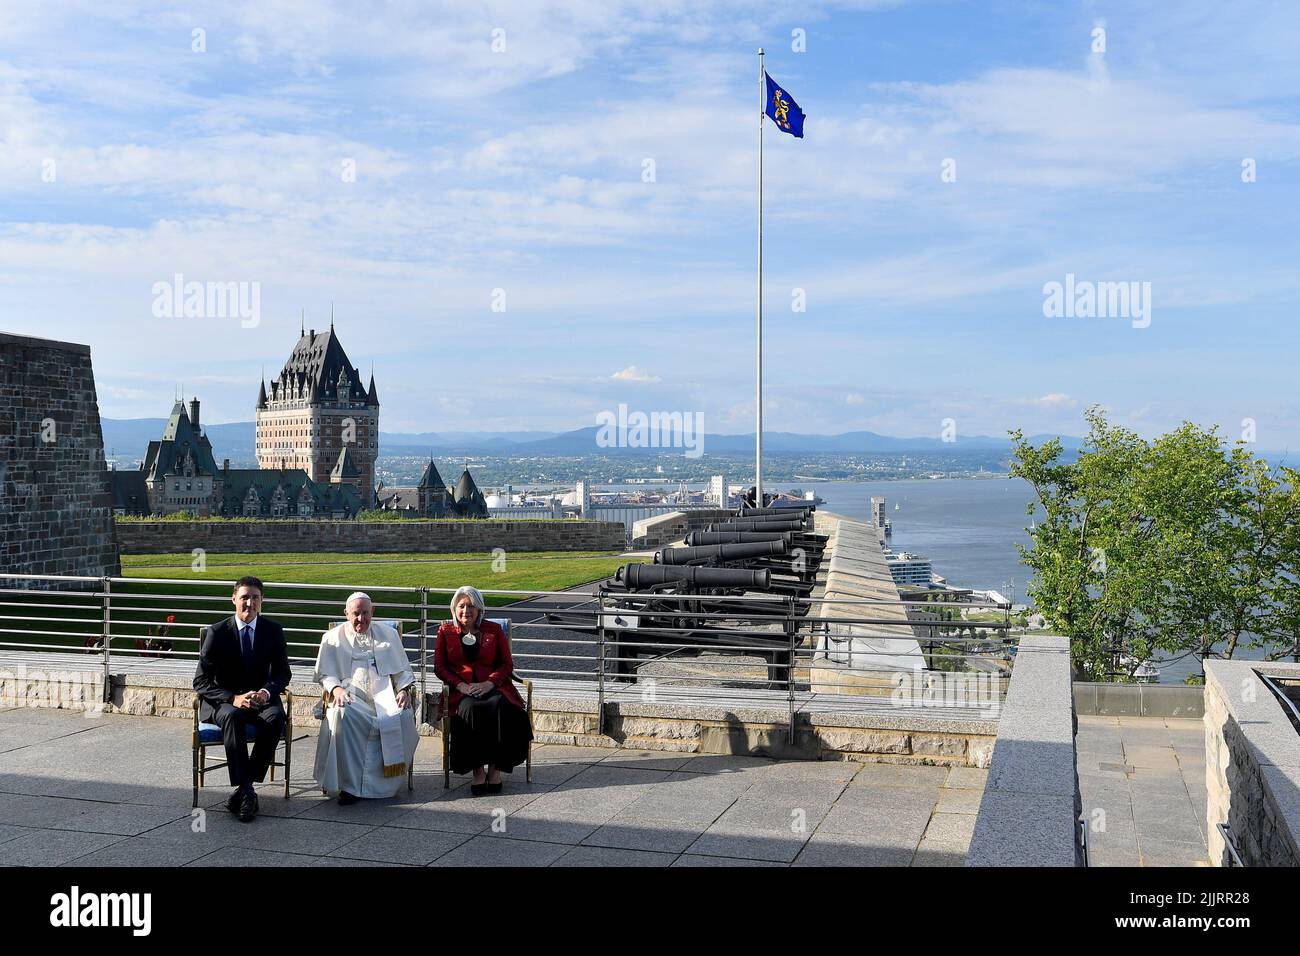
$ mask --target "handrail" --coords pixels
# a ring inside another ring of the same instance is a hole
[[[1256,674],[1274,694],[1289,710],[1292,718],[1298,728],[1300,728],[1300,708],[1284,693],[1279,685],[1268,675],[1256,671]]]
[[[712,690],[717,699],[757,689],[779,692],[794,734],[796,716],[810,691],[810,669],[844,664],[880,681],[863,698],[987,710],[1005,697],[1007,664],[998,654],[1008,643],[1008,605],[779,594],[709,595],[624,592],[598,586],[560,591],[479,588],[486,597],[510,599],[507,605],[490,605],[488,613],[513,615],[515,657],[528,677],[588,680],[597,696],[600,733],[604,731],[605,702],[639,679]],[[222,589],[234,581],[190,578],[85,577],[2,573],[0,581],[0,651],[8,661],[23,660],[18,652],[90,652],[103,671],[106,700],[111,698],[113,672],[175,674],[194,665],[203,626],[233,612]],[[319,631],[338,615],[343,596],[359,589],[355,584],[306,584],[266,581],[265,611],[284,623],[289,655],[296,668],[311,663]],[[360,588],[372,594],[381,615],[402,619],[406,654],[418,670],[422,702],[434,686],[430,663],[433,633],[447,618],[445,598],[454,588],[380,586]],[[914,608],[934,610],[944,605],[1002,610],[1002,621],[913,619],[907,612]],[[32,587],[35,582],[90,585],[80,589]],[[900,668],[898,644],[872,645],[869,641],[910,642]],[[167,650],[134,644],[149,637],[169,642]],[[637,617],[632,627],[614,626],[614,614]],[[956,687],[961,701],[935,700]],[[897,616],[879,616],[890,607]]]
[[[1230,861],[1229,866],[1246,867],[1239,853],[1231,836],[1230,827],[1225,823],[1216,823],[1216,827],[1224,841],[1230,856]]]

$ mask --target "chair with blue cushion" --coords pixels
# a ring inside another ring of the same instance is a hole
[[[192,758],[193,788],[193,806],[198,807],[199,789],[204,786],[205,773],[223,769],[228,765],[226,759],[210,764],[206,763],[206,748],[216,746],[224,751],[221,728],[215,724],[201,722],[199,718],[200,700],[196,693],[193,704]],[[293,733],[293,693],[287,689],[283,692],[286,719],[282,739],[284,747],[284,759],[280,762],[273,757],[270,767],[270,780],[274,783],[277,766],[284,768],[284,799],[290,798],[290,776]],[[246,724],[246,735],[253,734],[247,740],[251,744],[257,733],[262,732],[260,724]]]

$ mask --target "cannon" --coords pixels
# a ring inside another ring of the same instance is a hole
[[[772,581],[769,570],[753,571],[737,569],[663,565],[629,564],[619,568],[615,575],[615,581],[622,584],[630,591],[648,590],[657,586],[686,582],[698,588],[723,591],[766,590]]]
[[[791,532],[758,532],[728,531],[716,532],[692,531],[687,534],[684,540],[687,546],[701,546],[723,544],[742,544],[779,541],[789,544],[791,540]]]
[[[770,532],[724,531],[694,531],[688,533],[683,541],[686,546],[693,547],[724,544],[745,544],[772,541],[782,541],[788,545],[793,553],[801,550],[810,564],[819,564],[825,551],[826,539],[821,536],[816,536],[803,532]]]
[[[781,512],[744,515],[729,515],[725,520],[729,521],[772,522],[793,522],[806,523],[809,517],[809,513],[795,510],[785,510]]]
[[[790,597],[780,602],[709,600],[719,595],[738,596],[749,590],[771,591],[770,571],[659,564],[622,566],[605,592],[615,600],[607,606],[606,639],[611,645],[616,675],[634,675],[640,656],[665,656],[662,644],[709,645],[751,649],[768,661],[768,680],[773,686],[782,685],[789,675],[791,632],[795,626],[789,614],[806,614],[810,605]],[[755,632],[754,625],[767,626],[784,621],[782,631]],[[611,621],[632,621],[631,628],[610,627]],[[726,615],[726,623],[706,615]]]
[[[799,549],[792,551],[784,542],[759,542],[743,544],[727,544],[660,549],[654,556],[654,564],[665,566],[738,566],[753,570],[767,569],[774,575],[766,590],[776,594],[791,594],[805,597],[811,592],[820,562],[820,554],[810,561],[808,554]]]
[[[667,565],[686,565],[728,563],[751,560],[773,556],[783,556],[788,554],[788,545],[780,541],[722,544],[660,549],[655,555],[654,560],[656,564]]]
[[[766,521],[750,519],[732,519],[725,522],[717,522],[709,524],[705,530],[712,531],[750,531],[773,532],[804,532],[805,528],[802,522],[794,521]]]
[[[760,517],[772,515],[798,515],[803,518],[816,509],[815,505],[771,508],[760,508],[743,507],[738,509],[737,517]]]

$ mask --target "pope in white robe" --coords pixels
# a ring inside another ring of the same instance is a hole
[[[340,804],[349,804],[360,798],[386,798],[396,796],[404,783],[419,740],[410,701],[414,676],[398,632],[392,627],[373,620],[373,604],[368,596],[359,592],[350,596],[346,606],[347,620],[323,634],[314,675],[329,697],[316,752],[315,778],[326,794],[338,794]]]

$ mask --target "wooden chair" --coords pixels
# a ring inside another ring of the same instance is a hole
[[[322,690],[320,710],[321,708],[320,718],[323,727],[326,716],[326,709],[330,702],[331,694]],[[402,621],[394,619],[390,619],[377,622],[392,627],[397,633],[400,643],[402,636]],[[408,766],[408,792],[413,791],[414,759],[414,754]],[[408,697],[412,698],[412,709],[414,706],[414,695],[419,694],[415,682],[407,689]],[[336,621],[330,623],[329,630],[345,622]],[[327,792],[322,790],[323,794]]]
[[[228,761],[224,760],[210,764],[206,763],[206,749],[211,746],[223,746],[222,730],[217,724],[199,722],[200,699],[196,693],[193,703],[192,756],[193,808],[198,806],[199,790],[203,787],[206,773],[226,768]],[[286,689],[283,693],[286,719],[281,739],[284,749],[284,761],[272,760],[270,767],[270,780],[274,783],[276,767],[284,768],[284,798],[290,799],[290,778],[293,735],[293,693]],[[248,742],[252,741],[261,730],[259,724],[249,722],[246,726],[246,736],[251,729],[253,735]]]
[[[440,696],[439,711],[442,715],[440,724],[442,740],[442,759],[444,770],[444,789],[450,788],[450,749],[451,715],[449,701],[451,689],[444,684]],[[532,724],[532,696],[533,682],[512,672],[511,677],[512,681],[521,685],[525,691],[526,712],[530,728]],[[511,622],[509,618],[496,619],[486,618],[500,626],[509,646],[510,626]],[[526,783],[532,783],[532,763],[531,758],[532,742],[530,739],[526,759]]]

